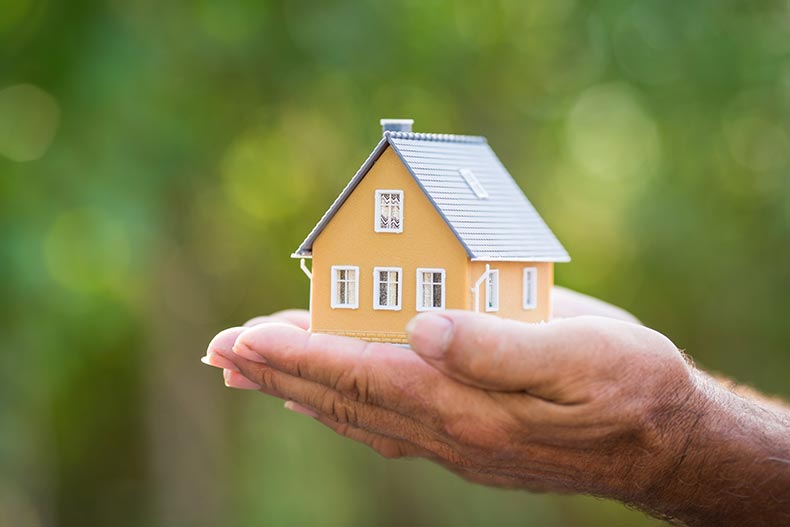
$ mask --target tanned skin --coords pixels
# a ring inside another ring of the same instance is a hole
[[[620,500],[665,520],[685,525],[790,525],[790,410],[780,401],[761,398],[756,392],[721,383],[692,365],[668,338],[644,326],[626,312],[595,299],[555,287],[555,320],[545,324],[526,324],[462,310],[422,313],[407,326],[412,352],[399,347],[307,332],[308,312],[288,311],[252,320],[246,326],[222,331],[211,341],[204,362],[224,369],[226,386],[256,390],[286,400],[285,407],[311,417],[337,433],[368,445],[387,458],[412,456],[428,458],[471,481],[485,485],[567,493],[583,493]]]

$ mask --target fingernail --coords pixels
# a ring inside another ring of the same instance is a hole
[[[240,373],[225,369],[223,372],[223,376],[227,387],[245,390],[259,390],[261,386],[249,380]]]
[[[284,403],[284,407],[289,410],[299,414],[305,415],[314,418],[320,417],[318,413],[295,402],[289,400]]]
[[[406,330],[413,348],[421,355],[429,358],[438,359],[444,355],[452,338],[453,326],[452,320],[440,314],[432,313],[424,313],[417,316],[410,321],[406,327]]]
[[[264,364],[268,364],[267,363],[266,359],[257,353],[247,346],[242,344],[237,343],[233,346],[232,350],[234,354],[251,361]]]
[[[239,371],[235,364],[228,359],[217,354],[213,352],[209,352],[208,354],[200,359],[202,363],[211,366],[224,369],[231,370],[235,372]]]

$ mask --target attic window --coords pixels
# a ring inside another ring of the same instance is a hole
[[[487,192],[475,175],[469,168],[463,168],[458,170],[467,184],[474,193],[479,199],[487,199],[489,196]]]
[[[376,190],[375,195],[375,232],[386,232],[399,233],[403,231],[403,190]]]

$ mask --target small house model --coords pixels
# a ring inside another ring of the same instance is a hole
[[[379,342],[406,343],[405,325],[417,312],[450,309],[481,311],[521,321],[538,322],[550,319],[554,262],[567,262],[571,258],[507,171],[483,137],[412,132],[411,119],[382,119],[383,138],[292,257],[301,259],[301,266],[311,281],[310,304],[312,332],[343,335]],[[304,258],[312,258],[312,270],[306,267]]]

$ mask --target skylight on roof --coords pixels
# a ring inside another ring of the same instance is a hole
[[[467,168],[463,168],[458,170],[467,184],[474,193],[479,199],[486,199],[489,197],[488,193],[471,170]]]

